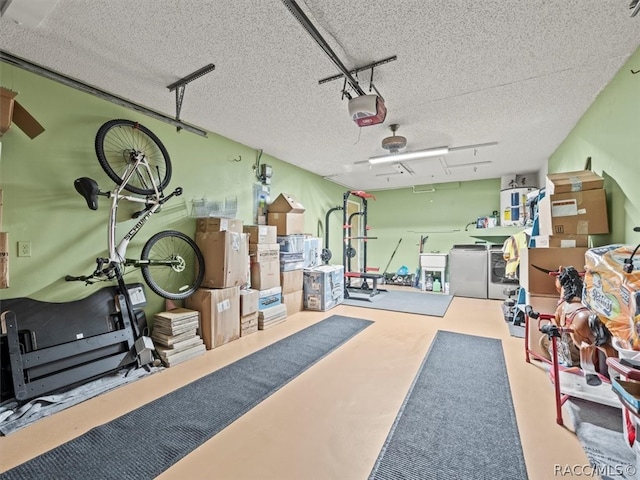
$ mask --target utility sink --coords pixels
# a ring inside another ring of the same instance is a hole
[[[419,262],[420,268],[429,271],[432,269],[438,269],[438,270],[446,268],[448,253],[424,253],[419,255]]]

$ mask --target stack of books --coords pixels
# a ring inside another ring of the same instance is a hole
[[[205,353],[205,346],[197,331],[199,324],[199,311],[182,308],[177,308],[172,310],[159,313],[154,318],[153,330],[151,335],[157,352],[165,366],[171,367]]]
[[[273,306],[258,311],[258,330],[265,330],[286,320],[287,314],[286,306],[283,304]]]

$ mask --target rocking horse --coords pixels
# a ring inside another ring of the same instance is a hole
[[[582,303],[583,282],[581,276],[574,267],[560,267],[558,271],[550,274],[555,276],[556,289],[560,295],[560,299],[553,320],[560,337],[558,356],[558,361],[565,366],[569,367],[574,366],[578,359],[588,385],[596,386],[602,384],[601,375],[608,379],[606,361],[598,361],[599,351],[607,357],[617,357],[617,352],[613,346],[611,333],[597,315]],[[549,353],[549,336],[543,336],[540,341],[542,349],[545,353]],[[544,333],[550,334],[550,330],[548,325],[541,328]]]

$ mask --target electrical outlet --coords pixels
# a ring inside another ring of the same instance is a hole
[[[18,257],[30,257],[31,255],[31,242],[29,241],[19,241],[18,244]]]

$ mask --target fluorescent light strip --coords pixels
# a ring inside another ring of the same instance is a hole
[[[474,167],[474,166],[490,164],[493,162],[491,161],[480,161],[478,162],[474,162],[463,164],[443,165],[443,168],[448,169],[452,169],[470,167]]]
[[[398,153],[374,157],[369,158],[368,163],[373,165],[378,164],[399,162],[405,160],[410,160],[434,157],[445,155],[449,152],[449,148],[445,146],[446,147],[439,147],[431,149],[419,151]]]

